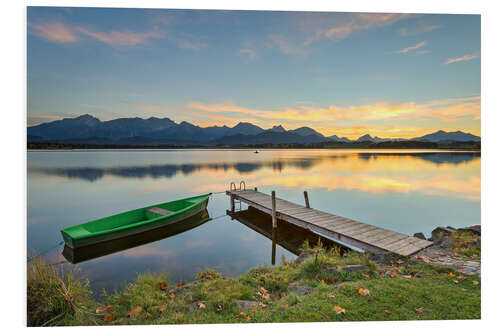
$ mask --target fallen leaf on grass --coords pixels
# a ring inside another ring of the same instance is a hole
[[[392,271],[391,273],[391,277],[393,277],[393,278],[397,276],[399,274],[395,271]]]
[[[404,296],[401,295],[396,296],[400,299]]]
[[[251,320],[251,317],[249,316],[247,316],[246,320],[249,321]]]
[[[152,314],[148,312],[146,312],[146,317],[150,319],[153,318]]]
[[[370,280],[371,279],[370,275],[366,274],[367,273],[362,273],[362,275],[365,279]]]
[[[451,272],[449,274],[450,277],[454,277],[457,275]]]
[[[99,314],[105,311],[106,311],[106,305],[105,307],[104,305],[99,307],[95,310],[96,314]]]
[[[160,284],[160,288],[163,292],[164,291],[167,289],[167,283],[165,282],[161,282]]]
[[[413,277],[410,275],[402,275],[402,277],[407,279],[411,279]]]
[[[127,317],[133,318],[136,315],[142,310],[142,307],[141,306],[137,306],[137,307],[131,310],[127,315]]]
[[[328,284],[333,284],[334,282],[334,281],[331,277],[327,277],[326,282]]]
[[[286,296],[286,293],[285,292],[281,292],[280,294],[282,298]]]
[[[114,313],[108,313],[110,314],[105,314],[104,317],[104,322],[110,322],[116,319],[116,317]]]
[[[475,280],[472,280],[472,284],[477,285],[479,284],[479,282]]]
[[[106,311],[111,313],[113,310],[113,306],[110,305],[106,307]]]
[[[339,306],[334,306],[333,309],[336,313],[337,314],[345,314],[346,310],[345,312],[345,309],[344,309]]]
[[[198,308],[202,309],[206,308],[205,304],[200,302],[198,304]]]
[[[461,288],[461,291],[465,292],[469,291],[467,289],[463,288]]]
[[[328,295],[328,298],[335,298],[335,295]]]
[[[456,285],[457,283],[458,285],[459,281],[454,279],[453,281]]]
[[[174,299],[176,295],[174,294],[176,293],[170,293],[169,297],[172,299]]]
[[[416,308],[415,311],[421,313],[425,312],[425,308],[421,307],[420,308]]]
[[[363,296],[368,296],[370,295],[370,291],[367,289],[360,288],[358,291],[359,294]]]
[[[400,264],[404,264],[404,261],[400,259],[396,261],[398,262],[396,263]]]
[[[463,280],[467,278],[466,277],[462,275],[460,275],[456,278]]]
[[[392,315],[392,311],[387,309],[384,311],[384,312],[390,315],[391,313]]]
[[[325,281],[323,280],[320,281],[321,284],[325,284]]]

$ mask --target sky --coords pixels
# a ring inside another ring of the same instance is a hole
[[[233,126],[240,122],[250,122],[266,129],[280,124],[287,129],[309,126],[325,135],[336,135],[353,139],[365,134],[389,138],[412,138],[439,130],[468,132],[480,136],[481,82],[480,74],[481,54],[481,19],[480,15],[258,11],[218,11],[196,10],[36,7],[27,7],[27,126],[89,113],[103,121],[123,117],[167,117],[178,123],[185,121],[201,126]]]

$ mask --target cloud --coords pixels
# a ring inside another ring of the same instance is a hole
[[[257,53],[254,49],[246,48],[244,49],[240,49],[239,52],[240,55],[245,55],[248,59],[253,60],[257,58]]]
[[[423,103],[408,102],[404,103],[393,103],[384,101],[361,105],[354,105],[343,107],[332,105],[328,107],[314,107],[306,105],[296,105],[292,107],[284,107],[280,109],[259,109],[243,107],[230,102],[215,104],[205,104],[198,102],[191,102],[187,104],[187,108],[212,114],[209,116],[251,120],[262,126],[268,126],[272,122],[294,125],[306,122],[312,126],[331,127],[329,124],[348,121],[359,121],[402,120],[420,119],[424,117],[449,122],[457,121],[460,117],[470,117],[475,120],[479,120],[481,104],[480,96],[462,98],[440,100]]]
[[[165,33],[156,29],[152,31],[146,32],[120,31],[115,30],[108,32],[100,32],[94,31],[90,29],[82,27],[77,27],[76,30],[81,33],[90,37],[97,40],[110,45],[115,45],[132,46],[140,44],[144,44],[148,43],[150,39],[159,38],[163,38],[165,35]]]
[[[300,56],[306,56],[307,52],[304,46],[298,45],[287,39],[283,35],[279,34],[269,34],[270,43],[268,45],[271,47],[276,47],[284,53],[289,55]]]
[[[396,53],[407,53],[413,50],[419,49],[420,48],[426,45],[426,41],[422,41],[422,42],[415,44],[417,45],[411,46],[410,46],[401,50],[397,51],[394,52]]]
[[[304,44],[308,45],[315,41],[322,39],[326,39],[334,41],[339,41],[346,38],[356,31],[362,31],[391,25],[396,22],[411,17],[411,14],[400,13],[402,14],[394,13],[354,13],[347,22],[343,22],[339,24],[332,24],[330,20],[322,23],[324,26],[317,29],[313,36],[307,39]],[[314,21],[312,24],[315,25]]]
[[[141,109],[149,110],[153,111],[157,111],[161,110],[161,108],[160,106],[144,104],[140,103],[133,102],[127,101],[123,101],[124,104],[126,104],[134,106]]]
[[[132,46],[142,44],[147,44],[151,39],[162,38],[166,35],[166,33],[157,29],[145,32],[138,32],[125,30],[121,31],[117,30],[113,30],[108,32],[100,32],[90,28],[79,26],[75,27],[59,22],[53,22],[40,24],[28,23],[29,32],[34,35],[41,37],[49,41],[57,43],[73,43],[81,41],[83,36],[91,38],[110,45]]]
[[[465,55],[461,57],[455,58],[450,58],[445,61],[444,64],[450,64],[462,61],[468,61],[474,59],[478,57],[478,54],[468,54],[470,55]]]
[[[78,35],[69,27],[59,22],[48,23],[38,24],[28,23],[29,32],[34,35],[41,37],[49,41],[59,43],[73,43],[79,41]]]
[[[399,35],[404,36],[413,36],[424,33],[428,32],[442,28],[442,25],[435,24],[433,25],[425,25],[421,24],[421,25],[415,28],[411,29],[406,28],[402,28],[398,30]]]
[[[198,42],[192,42],[185,40],[177,40],[177,43],[180,48],[185,49],[194,50],[196,51],[209,46],[207,45],[209,44]]]

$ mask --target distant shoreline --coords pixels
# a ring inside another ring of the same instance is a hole
[[[463,150],[481,152],[481,142],[441,142],[437,143],[431,142],[409,141],[403,142],[356,142],[344,143],[340,142],[336,143],[329,142],[323,143],[301,144],[268,144],[246,145],[221,145],[217,146],[195,145],[126,145],[104,144],[70,143],[46,142],[27,142],[27,150],[84,150],[88,149],[117,150],[132,150],[137,149],[158,150],[165,149],[188,150],[208,150],[215,149],[219,150],[246,149],[306,149],[403,149],[424,149],[447,150]]]

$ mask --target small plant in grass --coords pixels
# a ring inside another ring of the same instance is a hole
[[[466,256],[475,258],[480,259],[481,251],[481,247],[480,243],[481,237],[470,232],[465,232],[455,231],[451,236],[452,244],[454,252],[456,252]]]
[[[61,267],[58,271],[54,265],[49,265],[39,256],[34,254],[29,259],[27,270],[27,322],[28,326],[48,326],[55,325],[62,320],[68,317],[83,317],[90,302],[91,291],[87,280],[83,280],[76,277],[75,272],[71,271],[64,271]],[[83,318],[78,319],[87,322]]]
[[[293,306],[299,303],[300,299],[296,294],[289,294],[286,298],[286,304],[290,305],[288,306]]]
[[[222,278],[222,274],[221,273],[216,271],[209,268],[206,268],[205,270],[197,274],[198,275],[194,278],[197,280],[205,280],[203,279],[210,280],[215,279]]]

